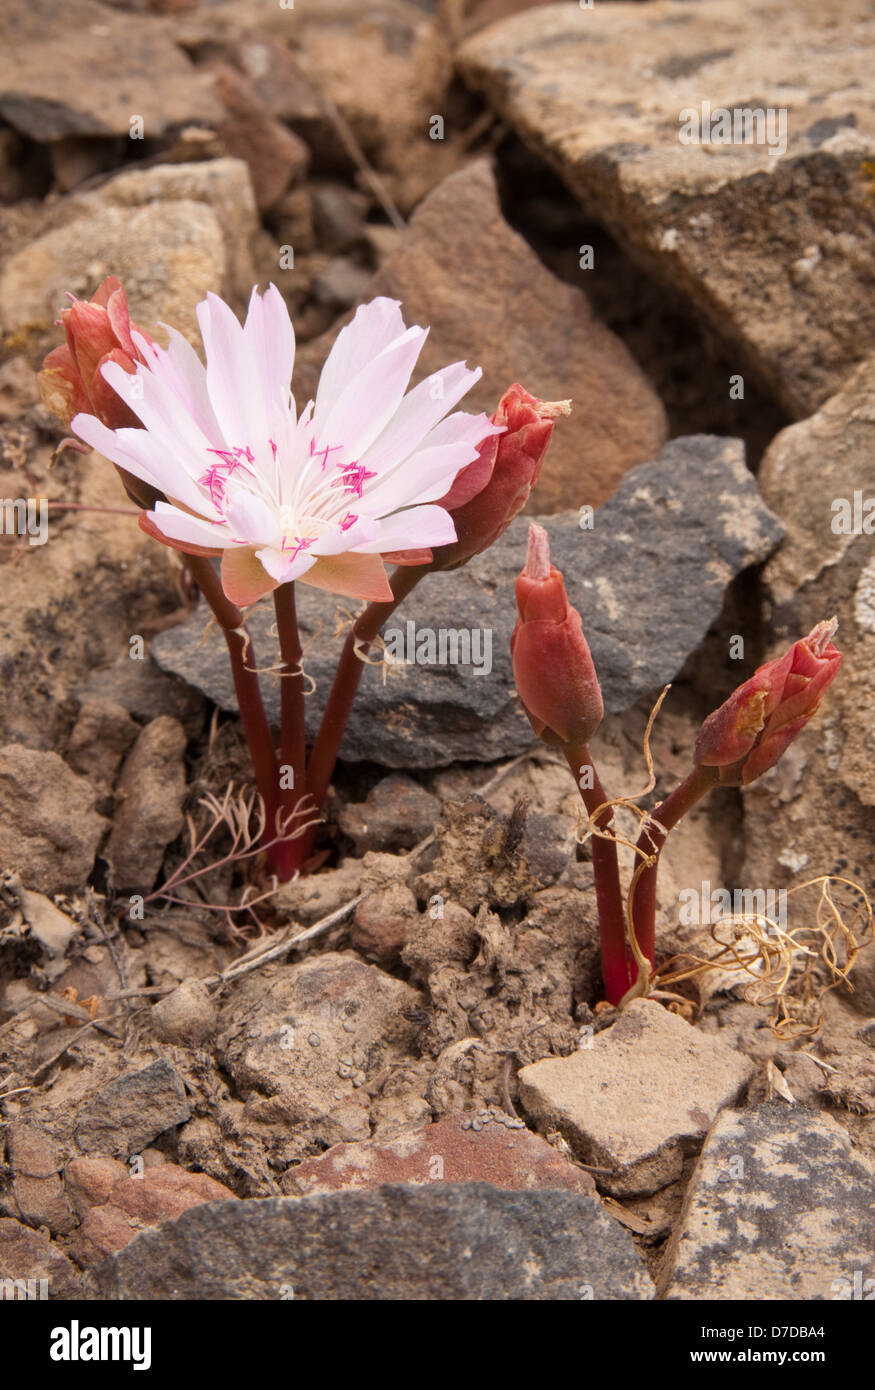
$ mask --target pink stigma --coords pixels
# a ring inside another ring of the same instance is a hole
[[[291,560],[297,558],[301,551],[306,550],[316,541],[317,537],[313,537],[305,538],[295,537],[294,544],[288,547],[291,552],[290,556]],[[287,550],[287,538],[283,537],[281,549],[284,553]]]

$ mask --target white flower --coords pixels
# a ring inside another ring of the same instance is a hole
[[[475,459],[480,442],[499,431],[484,414],[447,413],[482,375],[460,362],[447,366],[404,395],[428,330],[404,326],[398,302],[381,297],[362,307],[337,337],[322,372],[316,396],[297,417],[291,387],[295,336],[283,298],[272,284],[262,297],[254,289],[243,327],[223,300],[211,294],[197,307],[207,366],[178,332],[169,328],[170,346],[163,350],[134,330],[133,337],[145,360],[132,375],[113,362],[101,368],[105,379],[131,407],[145,428],[109,429],[92,415],[77,414],[71,427],[87,443],[167,497],[140,519],[145,529],[173,547],[198,554],[222,554],[222,582],[230,601],[244,605],[291,579],[367,600],[391,598],[382,556],[428,550],[456,540],[452,517],[437,501],[446,496],[458,472]]]

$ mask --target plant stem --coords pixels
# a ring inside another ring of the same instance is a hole
[[[207,557],[186,555],[185,562],[221,628],[227,643],[241,722],[252,761],[256,785],[264,805],[266,820],[264,839],[268,842],[276,836],[277,816],[281,809],[278,769],[272,738],[264,709],[252,644],[245,626],[243,612],[227,599],[218,575]],[[270,871],[280,874],[283,859],[282,842],[267,850]]]
[[[382,626],[428,570],[429,566],[405,566],[396,568],[390,580],[393,596],[391,601],[371,603],[358,618],[347,636],[328,698],[318,733],[311,751],[307,772],[307,784],[315,811],[321,811],[365,664],[363,657]]]
[[[287,820],[306,797],[306,746],[304,678],[301,665],[302,649],[297,621],[293,581],[282,585],[273,592],[283,667],[281,677],[281,737],[280,748],[281,774],[280,799],[284,816]],[[289,842],[283,876],[283,881],[300,868],[304,856],[306,836]],[[283,780],[288,780],[288,770],[291,770],[291,786],[282,786]]]
[[[683,817],[715,784],[717,770],[695,767],[670,795],[651,812],[651,823],[642,831],[637,844],[637,848],[653,860],[647,865],[640,858],[632,895],[631,918],[638,945],[653,967],[655,950],[656,883],[661,852],[669,833]]]
[[[602,969],[606,998],[611,1004],[618,1004],[634,982],[626,938],[624,910],[620,883],[616,841],[594,834],[591,839],[592,855],[601,947]],[[563,750],[587,810],[599,829],[607,828],[613,820],[613,813],[591,758],[589,746],[570,744]],[[592,787],[580,786],[580,776],[583,766],[592,769]],[[604,807],[596,816],[599,807]]]

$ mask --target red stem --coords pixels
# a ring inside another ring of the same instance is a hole
[[[427,570],[427,566],[397,567],[390,580],[393,596],[391,601],[371,603],[357,619],[346,639],[308,764],[308,786],[315,808],[321,810],[328,788],[365,664],[362,658],[382,626]]]
[[[593,868],[600,935],[603,978],[606,998],[612,1004],[618,1004],[631,987],[637,972],[627,947],[623,901],[620,883],[616,842],[594,834],[591,838]],[[600,830],[611,825],[613,813],[592,761],[588,745],[567,745],[564,752],[588,812]],[[580,786],[580,774],[583,767],[592,769],[592,787]],[[603,808],[596,817],[599,806]]]
[[[640,872],[633,894],[631,916],[639,947],[653,968],[655,964],[655,933],[656,885],[661,852],[669,833],[689,810],[711,789],[716,779],[716,770],[696,767],[651,814],[652,819],[660,823],[642,830],[637,847],[654,860]]]
[[[304,679],[301,667],[302,651],[296,612],[294,584],[290,582],[273,591],[283,669],[281,676],[281,736],[280,755],[282,767],[292,769],[292,785],[279,788],[284,817],[290,817],[306,796],[306,747]],[[303,863],[306,836],[289,842],[285,878],[290,877]],[[293,829],[303,824],[303,817],[299,816],[290,824]]]
[[[275,839],[278,813],[281,809],[278,768],[272,737],[264,709],[252,642],[245,627],[243,612],[226,597],[218,576],[207,557],[186,555],[185,562],[223,631],[227,643],[241,722],[251,758],[257,788],[264,803],[266,822],[263,838],[266,842]],[[269,870],[282,878],[291,876],[285,872],[289,841],[280,841],[267,849]]]

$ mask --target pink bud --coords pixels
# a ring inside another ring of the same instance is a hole
[[[817,624],[807,637],[796,642],[784,656],[763,665],[703,722],[695,747],[694,758],[696,765],[719,768],[719,782],[736,786],[747,785],[775,765],[791,742],[817,710],[822,695],[837,674],[842,657],[831,642],[839,624],[834,618]]]
[[[90,301],[76,300],[61,312],[60,321],[65,330],[67,343],[47,355],[38,381],[44,404],[68,426],[75,414],[82,412],[94,414],[110,428],[137,427],[140,423],[132,410],[104,381],[101,370],[106,362],[115,361],[131,374],[144,358],[132,339],[130,319],[124,290],[117,279],[107,276]]]
[[[568,603],[562,573],[550,564],[549,541],[545,528],[533,523],[530,527],[526,565],[515,584],[519,617],[510,642],[516,686],[528,717],[537,735],[550,745],[559,746],[587,744],[603,718],[602,695],[579,613]]]
[[[445,569],[458,566],[494,543],[525,505],[537,481],[556,418],[570,413],[570,401],[547,403],[532,396],[517,383],[506,390],[492,418],[492,423],[504,429],[503,434],[490,436],[480,446],[478,458],[458,474],[450,491],[438,503],[452,514],[457,536],[456,542],[434,549],[434,568]]]

